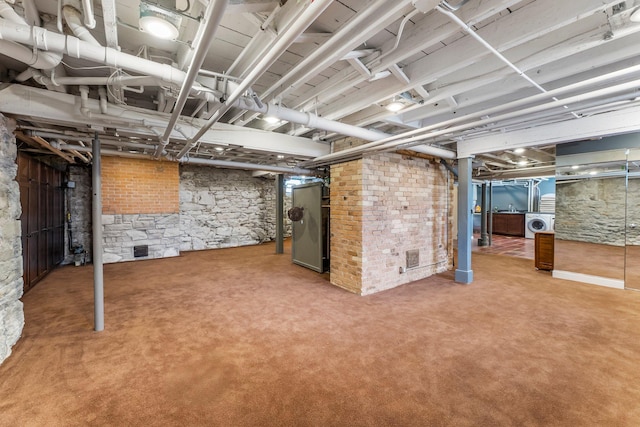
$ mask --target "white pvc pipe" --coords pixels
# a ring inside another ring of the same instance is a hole
[[[12,6],[10,6],[5,0],[0,0],[0,16],[14,23],[25,25],[29,25],[26,20],[15,11]]]
[[[38,10],[35,4],[34,0],[22,0],[25,15],[27,23],[34,26],[40,26],[41,22]]]
[[[36,48],[64,54],[74,58],[79,58],[114,67],[121,68],[141,74],[157,77],[167,82],[180,85],[185,77],[185,73],[167,64],[161,64],[107,47],[93,45],[74,36],[58,34],[39,27],[31,27],[10,22],[0,18],[0,38],[11,41],[36,47]]]
[[[295,40],[302,33],[308,28],[332,2],[332,0],[314,0],[301,15],[287,30],[272,47],[272,49],[268,52],[229,96],[225,102],[218,109],[208,120],[204,127],[199,130],[193,138],[188,141],[179,153],[177,157],[179,159],[187,153],[208,130],[214,124],[229,110],[234,102],[277,60]]]
[[[193,53],[186,76],[183,80],[179,94],[175,103],[174,108],[164,133],[160,139],[160,143],[154,157],[159,157],[162,153],[163,148],[167,145],[171,134],[186,102],[190,91],[207,54],[225,10],[228,4],[228,0],[211,0],[206,9],[204,28]]]
[[[100,46],[100,44],[94,37],[86,27],[82,24],[81,14],[78,10],[73,7],[69,5],[65,5],[62,9],[62,13],[66,23],[72,31],[75,36],[84,41],[90,43],[94,45]]]
[[[17,43],[4,40],[0,40],[0,50],[4,56],[5,55],[34,68],[47,70],[54,68],[60,63],[62,56],[40,51],[35,51]]]
[[[94,17],[93,4],[93,0],[82,0],[84,16],[84,22],[85,26],[91,29],[95,28],[96,24],[96,21]]]

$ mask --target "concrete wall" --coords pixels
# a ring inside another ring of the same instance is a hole
[[[275,183],[273,179],[254,177],[250,171],[223,169],[192,165],[182,165],[180,169],[180,206],[181,250],[196,250],[251,245],[275,239]],[[285,219],[286,229],[290,235],[290,221]],[[290,202],[285,197],[285,212]]]
[[[398,154],[389,153],[368,156],[360,160],[333,166],[331,170],[331,283],[363,295],[388,289],[450,269],[452,265],[453,180],[448,177],[449,172],[441,164],[424,159],[406,157]],[[418,267],[407,269],[407,252],[418,253]]]
[[[23,288],[23,282],[22,278],[23,270],[22,262],[21,229],[19,218],[21,214],[19,187],[15,180],[17,168],[15,161],[17,154],[17,149],[13,133],[13,123],[0,114],[0,363],[10,355],[12,346],[17,342],[21,335],[24,324],[23,303],[18,299],[22,296]]]

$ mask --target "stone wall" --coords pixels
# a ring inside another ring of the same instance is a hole
[[[453,250],[452,242],[453,200],[453,180],[449,179],[448,172],[441,164],[424,159],[404,157],[397,153],[369,155],[361,160],[333,166],[331,170],[331,283],[363,295],[385,290],[435,274],[452,268]],[[417,266],[407,269],[407,252],[417,254]]]
[[[75,182],[75,188],[66,188],[66,210],[70,215],[71,222],[66,222],[65,239],[65,257],[63,264],[73,263],[75,259],[74,254],[69,252],[69,235],[68,230],[71,229],[71,246],[81,245],[86,253],[86,262],[91,262],[92,240],[92,192],[91,169],[89,166],[70,165],[68,169],[68,180]]]
[[[12,346],[17,342],[21,335],[24,323],[23,303],[18,299],[22,296],[23,288],[23,282],[22,278],[23,270],[22,262],[21,229],[19,218],[21,214],[19,187],[15,180],[17,169],[15,161],[17,154],[17,149],[13,132],[14,125],[11,121],[0,114],[0,363],[10,355]]]
[[[104,250],[103,251],[103,262],[109,263],[134,260],[171,257],[179,255],[180,223],[179,214],[118,214],[112,215],[102,214]],[[134,246],[146,245],[148,249],[148,256],[134,257]]]
[[[109,263],[132,260],[170,257],[179,255],[180,247],[180,223],[178,195],[179,187],[178,163],[113,157],[102,157],[102,195],[103,207],[102,212],[104,255],[104,262]],[[134,257],[134,247],[147,245],[148,256]]]
[[[273,179],[253,177],[250,171],[222,169],[192,165],[182,165],[180,169],[180,204],[181,250],[196,250],[251,245],[275,239],[275,184]],[[285,225],[290,234],[290,224],[287,218]]]
[[[624,246],[625,238],[625,203],[626,195],[625,178],[595,179],[583,179],[573,182],[556,182],[555,238],[562,240],[569,240],[620,246]]]

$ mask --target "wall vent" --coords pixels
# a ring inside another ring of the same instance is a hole
[[[414,250],[410,250],[406,252],[406,267],[407,269],[419,267],[419,251],[420,250],[416,249]]]
[[[147,257],[148,255],[148,245],[141,245],[137,246],[134,246],[134,257]]]

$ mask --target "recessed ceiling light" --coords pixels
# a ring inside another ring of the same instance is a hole
[[[281,122],[279,121],[281,120],[276,117],[271,116],[267,116],[263,118],[267,123],[271,124],[275,124]]]
[[[574,165],[570,167],[572,168],[570,169],[576,170],[580,168],[580,166],[578,165]]]
[[[394,101],[386,105],[385,108],[389,111],[393,112],[397,112],[403,109],[404,108],[404,104],[403,103],[398,101]]]
[[[525,152],[525,149],[523,148],[516,148],[514,151],[514,153],[519,154],[521,154]]]
[[[142,30],[151,34],[156,37],[163,39],[170,40],[176,39],[179,35],[179,29],[182,17],[164,9],[142,2],[140,4],[140,12],[139,25]]]
[[[591,171],[590,170],[589,175],[596,175],[597,173],[597,171]]]
[[[280,159],[284,159],[285,156],[283,155],[277,155],[277,158]]]
[[[222,147],[215,147],[215,150],[219,152],[225,151],[224,150],[224,148]]]
[[[528,161],[526,160],[521,160],[516,163],[520,166],[524,166],[528,164]]]

